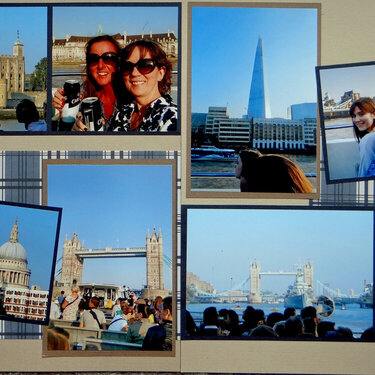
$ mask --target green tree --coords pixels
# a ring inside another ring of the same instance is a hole
[[[30,86],[32,91],[41,90],[46,90],[47,67],[47,59],[48,58],[44,57],[36,64],[34,72],[31,74],[30,81]]]

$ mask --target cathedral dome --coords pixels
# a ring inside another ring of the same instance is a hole
[[[17,218],[11,232],[10,240],[2,245],[1,247],[0,245],[0,259],[14,259],[18,260],[27,261],[27,258],[26,251],[22,245],[18,242],[18,231]]]

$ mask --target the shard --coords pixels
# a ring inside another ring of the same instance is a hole
[[[267,90],[266,87],[265,73],[263,57],[263,44],[261,36],[258,41],[254,63],[251,85],[249,99],[247,114],[248,118],[252,117],[261,118],[271,118],[271,114]]]

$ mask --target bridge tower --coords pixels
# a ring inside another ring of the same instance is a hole
[[[69,241],[66,237],[64,242],[63,249],[62,269],[61,274],[61,279],[60,281],[63,286],[70,286],[74,284],[72,282],[81,283],[82,279],[83,259],[78,257],[74,252],[84,249],[84,244],[79,242],[76,232],[73,236]]]
[[[313,292],[313,284],[314,286],[313,277],[314,269],[313,265],[309,260],[304,266],[304,282],[307,283],[312,290]]]
[[[249,302],[251,303],[258,304],[262,303],[262,299],[260,291],[260,265],[255,259],[254,261],[250,266],[250,287]]]
[[[155,227],[151,236],[147,232],[146,241],[146,250],[147,272],[147,289],[160,290],[164,289],[163,282],[163,241],[161,231],[160,229],[157,237]]]

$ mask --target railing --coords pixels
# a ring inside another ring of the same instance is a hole
[[[233,172],[191,172],[191,176],[194,177],[226,177],[224,178],[231,177],[235,177],[235,173]],[[316,178],[316,173],[306,173],[305,176],[309,178]]]

